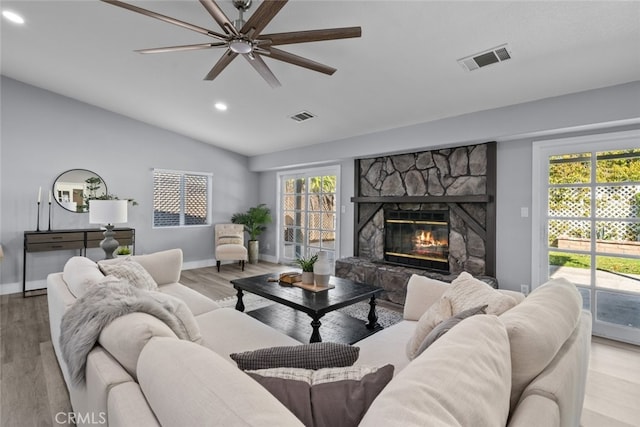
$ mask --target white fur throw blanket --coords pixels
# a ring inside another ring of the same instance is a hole
[[[62,317],[60,343],[63,357],[68,367],[72,382],[77,385],[84,385],[87,357],[97,342],[101,332],[110,322],[119,317],[134,312],[141,312],[154,316],[168,325],[173,332],[180,338],[197,342],[201,339],[198,327],[193,315],[184,302],[172,296],[158,292],[142,290],[131,285],[126,281],[115,281],[91,285],[82,297],[76,300]]]

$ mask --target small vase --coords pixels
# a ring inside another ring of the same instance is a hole
[[[316,286],[328,286],[331,273],[331,266],[329,262],[328,255],[327,251],[320,251],[317,253],[318,257],[314,265],[314,278]]]
[[[312,272],[302,272],[302,276],[301,280],[303,284],[314,284],[314,273]]]

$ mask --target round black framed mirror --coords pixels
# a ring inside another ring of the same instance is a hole
[[[60,207],[68,211],[79,213],[84,213],[88,212],[88,200],[107,195],[107,186],[103,179],[96,173],[85,169],[71,169],[60,174],[54,181],[52,193],[54,198]]]

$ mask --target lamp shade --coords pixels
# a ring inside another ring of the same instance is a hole
[[[127,223],[127,210],[128,200],[89,200],[89,222],[93,224],[106,224]]]

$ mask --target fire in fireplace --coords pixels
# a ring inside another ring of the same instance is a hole
[[[443,271],[449,272],[448,256],[449,252],[448,242],[449,236],[449,210],[406,211],[398,210],[385,210],[385,233],[384,260],[389,263],[398,264],[413,267]]]

